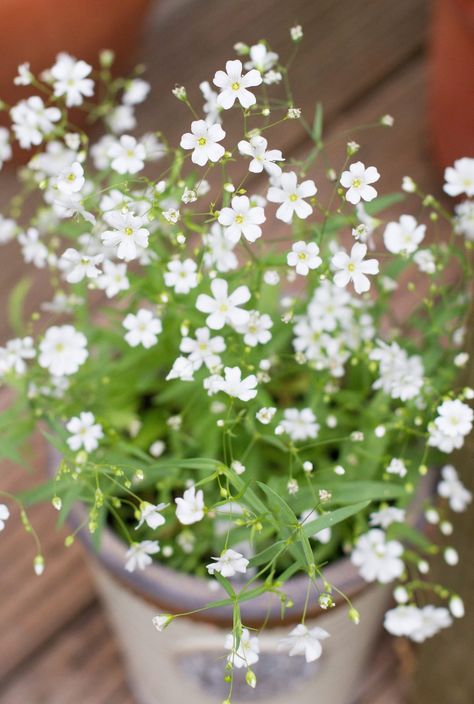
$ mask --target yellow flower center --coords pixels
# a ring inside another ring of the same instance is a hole
[[[242,215],[237,215],[235,218],[235,222],[238,224],[242,224],[244,221],[244,219]]]
[[[204,146],[205,145],[207,141],[206,138],[202,137],[198,139],[198,143],[200,146]]]
[[[133,229],[131,227],[127,227],[124,229],[124,233],[129,236],[133,235]]]
[[[297,194],[294,194],[294,193],[290,195],[289,200],[292,202],[294,202],[298,200],[298,198]]]
[[[72,182],[73,180],[74,182],[76,177],[74,173],[69,173],[67,177],[68,180]]]
[[[308,257],[307,256],[305,252],[302,252],[298,253],[298,257],[300,260],[304,260]]]
[[[355,188],[360,188],[362,184],[360,179],[358,178],[357,178],[353,180],[352,185]]]
[[[353,272],[355,271],[355,266],[352,262],[348,264],[348,271],[352,273]]]
[[[64,351],[64,347],[63,343],[57,343],[55,346],[55,348],[56,352],[60,352]]]
[[[237,82],[234,82],[231,87],[232,89],[232,90],[236,91],[239,90],[240,86],[241,85]]]

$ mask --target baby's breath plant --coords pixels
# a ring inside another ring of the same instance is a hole
[[[99,70],[64,53],[39,77],[22,64],[14,81],[35,94],[6,109],[12,129],[1,128],[0,158],[11,157],[10,139],[33,153],[19,175],[20,188],[0,219],[0,242],[17,241],[25,261],[48,276],[44,302],[33,301],[27,278],[12,290],[8,315],[15,335],[0,351],[0,380],[14,390],[14,399],[0,419],[0,454],[20,464],[20,448],[35,427],[62,456],[55,478],[18,496],[6,495],[0,510],[0,529],[9,515],[8,505],[18,503],[25,528],[36,538],[35,572],[44,571],[41,542],[28,518],[29,504],[49,499],[64,520],[77,500],[88,508],[87,529],[98,547],[105,525],[113,529],[129,547],[124,570],[146,569],[153,561],[220,583],[218,602],[234,606],[234,629],[227,639],[229,680],[233,668],[247,667],[247,683],[256,685],[252,666],[258,659],[258,637],[240,619],[240,602],[267,592],[277,593],[285,606],[285,583],[299,572],[308,575],[308,600],[298,626],[280,643],[281,649],[316,660],[329,633],[305,624],[309,604],[328,610],[342,596],[325,576],[324,565],[347,554],[367,582],[393,583],[397,607],[386,612],[385,626],[391,633],[422,641],[464,613],[459,595],[424,577],[439,546],[407,521],[407,511],[424,475],[441,476],[434,494],[424,500],[425,519],[445,536],[452,532],[446,510],[463,511],[472,498],[445,457],[461,445],[472,426],[471,389],[458,387],[458,371],[469,359],[462,346],[472,270],[474,159],[461,159],[446,171],[445,193],[469,198],[456,205],[454,218],[441,203],[406,176],[400,194],[379,195],[384,174],[358,160],[359,143],[348,141],[343,162],[332,163],[326,149],[322,106],[308,117],[293,102],[288,73],[303,33],[299,26],[290,31],[294,50],[286,64],[264,41],[252,47],[236,45],[238,56],[201,86],[205,106],[192,105],[183,85],[173,91],[191,122],[179,145],[170,145],[159,131],[136,136],[135,107],[147,97],[150,87],[138,73],[128,80],[112,78],[110,52],[102,53]],[[273,143],[274,128],[289,120],[299,120],[311,146],[297,160]],[[74,123],[80,110],[106,131],[92,140]],[[231,109],[241,116],[241,136],[234,142],[226,137],[226,119]],[[158,631],[169,625],[178,614],[164,614],[154,619]],[[393,222],[385,211],[398,202],[406,213]],[[387,129],[394,121],[386,114],[369,128]],[[347,595],[342,595],[353,623],[360,619]],[[457,553],[450,547],[444,552],[447,564],[457,563]],[[24,303],[36,308],[27,316]]]

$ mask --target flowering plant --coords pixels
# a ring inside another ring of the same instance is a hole
[[[286,609],[285,582],[299,571],[308,576],[308,598],[300,623],[279,646],[311,662],[320,656],[327,631],[306,626],[306,609],[314,598],[326,610],[342,595],[352,622],[360,618],[351,603],[324,575],[324,564],[347,553],[367,582],[395,583],[396,608],[386,613],[386,629],[420,642],[463,614],[462,601],[446,587],[422,580],[437,544],[406,522],[406,512],[421,477],[463,443],[472,426],[471,389],[456,387],[459,368],[468,362],[462,347],[469,302],[467,282],[472,274],[473,204],[469,199],[456,206],[455,218],[406,176],[402,194],[378,195],[380,173],[355,158],[359,144],[347,142],[345,162],[330,167],[327,162],[321,106],[310,126],[293,103],[286,64],[263,42],[253,46],[237,45],[238,56],[200,87],[206,104],[200,117],[182,86],[173,92],[190,114],[190,127],[176,148],[157,133],[134,137],[134,107],[146,98],[150,86],[137,75],[127,81],[111,77],[111,53],[103,52],[99,71],[67,54],[59,55],[53,67],[36,78],[25,63],[14,82],[33,87],[39,93],[8,108],[19,147],[37,150],[20,173],[21,190],[0,222],[0,242],[17,239],[26,262],[48,273],[52,294],[29,318],[22,313],[29,286],[22,280],[11,294],[10,319],[17,336],[0,349],[0,378],[17,392],[0,422],[1,455],[20,462],[18,448],[36,425],[63,456],[54,479],[19,496],[7,496],[0,510],[0,529],[9,515],[8,503],[18,502],[24,524],[37,541],[35,572],[45,569],[41,545],[26,512],[30,502],[50,499],[64,521],[75,500],[88,507],[88,528],[97,546],[107,522],[129,545],[125,570],[145,569],[156,559],[177,570],[217,580],[225,595],[205,607],[227,603],[235,608],[226,669],[246,667],[249,685],[256,684],[251,665],[258,660],[258,639],[240,620],[240,603],[268,591],[277,594]],[[439,507],[426,499],[425,515],[445,536],[451,533],[445,505],[462,512],[471,500],[452,465],[445,465],[438,485]],[[313,145],[303,159],[293,159],[272,145],[272,127],[287,120],[300,120]],[[452,196],[474,196],[474,160],[465,158],[446,171],[445,191]],[[91,145],[86,134],[72,123],[78,109],[105,125],[107,133]],[[419,213],[388,222],[383,211],[406,198],[414,198]],[[235,144],[226,139],[226,112],[232,109],[242,113],[242,132]],[[411,297],[411,314],[397,319],[393,310],[402,289]],[[0,158],[11,157],[10,131],[2,127]],[[418,606],[417,596],[424,591],[447,605]],[[159,631],[178,615],[159,614],[154,621]],[[319,200],[317,183],[330,182],[330,197]],[[456,550],[445,549],[446,563],[457,563]],[[301,28],[291,29],[295,50],[302,37]],[[237,164],[246,164],[243,179],[232,177]],[[450,226],[453,236],[443,240],[440,221]],[[29,219],[22,210],[27,199],[35,204]],[[378,124],[390,126],[393,119],[385,115]]]

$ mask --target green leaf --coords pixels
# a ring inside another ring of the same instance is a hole
[[[32,284],[32,279],[28,277],[24,277],[17,283],[9,297],[8,308],[8,319],[10,324],[16,335],[22,335],[24,331],[23,313],[24,303]]]
[[[323,529],[333,527],[353,515],[361,512],[369,505],[370,501],[364,501],[329,512],[311,522],[302,524],[302,532],[308,537],[310,537]]]
[[[313,123],[312,131],[312,135],[315,142],[318,146],[321,143],[323,127],[323,109],[322,104],[318,101],[316,105]]]

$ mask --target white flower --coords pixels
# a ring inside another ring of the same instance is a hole
[[[436,272],[436,261],[434,256],[430,249],[422,249],[415,252],[413,259],[416,264],[421,272],[426,273],[431,275]]]
[[[299,42],[303,37],[303,30],[301,25],[296,25],[290,29],[290,34],[292,41],[297,42]]]
[[[447,609],[443,607],[436,607],[432,605],[428,605],[420,609],[414,606],[399,606],[391,611],[387,612],[384,625],[389,632],[395,635],[405,635],[415,642],[420,643],[435,635],[442,629],[448,627],[452,624],[452,619]]]
[[[138,530],[145,522],[149,528],[155,530],[166,522],[161,513],[169,504],[165,503],[161,503],[154,505],[148,502],[143,502],[140,506],[140,519],[136,527]]]
[[[110,113],[108,113],[105,119],[107,125],[114,134],[121,134],[135,129],[137,122],[134,112],[133,106],[129,105],[119,105],[113,109]]]
[[[79,162],[75,161],[67,168],[59,173],[56,183],[56,187],[62,192],[67,194],[79,192],[83,188],[85,181],[84,174],[84,170],[82,166]]]
[[[310,629],[305,624],[299,624],[292,630],[288,636],[278,641],[277,649],[281,651],[288,651],[290,656],[299,655],[304,655],[307,663],[317,660],[322,655],[322,647],[320,641],[330,637],[330,634],[325,630],[319,627],[314,627]]]
[[[290,408],[284,410],[284,417],[280,424],[284,432],[288,434],[292,440],[297,441],[305,440],[311,438],[313,439],[317,437],[320,427],[316,421],[316,417],[310,408],[305,408],[301,410],[294,408]]]
[[[196,303],[196,307],[199,311],[209,314],[206,320],[207,326],[214,330],[222,329],[226,323],[234,327],[245,324],[249,317],[249,312],[239,307],[250,300],[251,295],[248,287],[244,285],[238,287],[232,294],[228,295],[228,284],[226,280],[222,279],[214,279],[211,283],[211,290],[213,297],[206,294],[200,294],[197,299]]]
[[[83,60],[76,61],[74,58],[64,53],[58,55],[55,63],[50,72],[53,79],[54,96],[58,97],[65,96],[66,106],[71,107],[83,104],[83,97],[92,97],[94,90],[94,81],[87,77],[92,72],[92,67]]]
[[[295,267],[296,273],[303,276],[307,276],[310,270],[313,270],[321,266],[322,260],[319,256],[319,248],[317,244],[312,242],[299,241],[293,244],[291,252],[287,254],[287,262],[289,266]]]
[[[224,647],[232,652],[227,659],[235,668],[239,669],[245,667],[247,668],[259,661],[259,642],[257,637],[251,637],[248,629],[244,628],[242,631],[238,648],[235,647],[236,643],[232,632],[226,636]]]
[[[95,422],[95,416],[90,412],[83,412],[77,417],[71,418],[66,425],[66,428],[71,435],[66,441],[70,449],[75,452],[82,448],[87,452],[92,452],[99,446],[99,442],[103,437],[103,433],[102,426]]]
[[[6,218],[0,214],[0,245],[8,242],[13,239],[17,230],[17,226],[16,222],[12,219]]]
[[[174,618],[171,614],[160,614],[152,618],[152,622],[155,628],[160,632],[164,630]]]
[[[450,508],[456,512],[463,512],[472,500],[472,493],[466,489],[461,481],[455,468],[451,465],[445,465],[441,471],[442,479],[439,483],[437,489],[439,495],[443,498],[448,499]]]
[[[253,69],[242,76],[242,64],[240,60],[231,60],[226,62],[226,71],[219,70],[215,74],[213,82],[220,90],[217,100],[218,105],[226,110],[231,108],[237,99],[243,108],[247,109],[256,103],[256,98],[247,88],[258,86],[262,83],[262,78],[258,70]]]
[[[384,626],[387,631],[393,635],[398,636],[409,636],[421,627],[422,620],[421,611],[419,608],[413,605],[400,605],[386,612],[384,620]]]
[[[453,166],[446,168],[444,175],[445,179],[444,190],[448,195],[455,197],[464,194],[470,197],[474,197],[474,158],[465,157],[455,161]]]
[[[257,311],[250,311],[248,321],[243,325],[236,327],[236,331],[244,335],[244,343],[252,347],[269,342],[272,336],[269,330],[273,327],[273,322],[271,318],[268,314],[261,314]]]
[[[265,73],[273,67],[278,60],[278,55],[274,52],[269,51],[267,47],[264,43],[258,43],[258,44],[251,46],[249,52],[250,60],[244,64],[245,70],[256,69],[261,73]]]
[[[419,225],[414,217],[410,215],[402,215],[398,222],[390,222],[386,227],[383,236],[386,249],[392,253],[397,254],[403,252],[407,254],[413,254],[424,238],[426,229],[426,225]]]
[[[130,346],[135,347],[141,344],[147,349],[151,347],[157,343],[158,336],[162,331],[162,324],[160,319],[154,316],[150,310],[142,308],[138,310],[136,315],[129,313],[122,322],[124,328],[129,331],[125,335],[125,339]]]
[[[457,399],[444,401],[437,409],[438,416],[434,422],[440,432],[449,437],[456,438],[460,436],[465,436],[471,432],[474,414],[471,408],[466,404]]]
[[[352,247],[350,255],[343,251],[337,252],[332,258],[331,262],[334,268],[337,270],[334,276],[334,282],[337,286],[342,288],[346,286],[352,281],[356,292],[360,294],[368,291],[370,287],[370,281],[366,274],[374,275],[379,272],[379,265],[377,260],[373,259],[363,260],[367,252],[367,248],[366,244],[356,243]]]
[[[19,65],[17,71],[17,75],[14,79],[14,85],[20,85],[25,86],[31,84],[33,79],[33,75],[30,70],[30,63],[26,62]]]
[[[397,458],[393,458],[390,462],[386,469],[388,473],[397,475],[401,477],[401,478],[405,477],[407,473],[407,469],[403,461],[403,460]]]
[[[50,373],[58,377],[75,374],[88,357],[87,344],[87,339],[83,334],[70,325],[64,325],[62,326],[53,326],[47,329],[43,339],[39,346],[39,366],[49,369]]]
[[[172,367],[168,374],[167,373],[166,380],[169,381],[175,379],[179,379],[184,382],[193,381],[194,377],[193,376],[195,369],[192,362],[187,358],[180,355],[174,362]]]
[[[62,255],[59,261],[59,267],[66,273],[66,280],[70,283],[77,283],[81,281],[85,278],[92,279],[96,279],[101,273],[97,267],[103,260],[103,254],[88,256],[80,252],[73,248],[68,248]]]
[[[377,346],[370,354],[370,359],[380,362],[380,377],[373,383],[373,388],[382,390],[393,398],[399,398],[404,401],[414,398],[418,395],[423,385],[424,368],[420,357],[415,355],[408,358],[407,352],[394,342],[390,345],[378,340]]]
[[[238,149],[241,154],[252,158],[249,165],[249,171],[255,173],[260,173],[264,170],[271,176],[279,176],[281,173],[281,167],[276,162],[284,161],[281,150],[267,150],[268,142],[263,136],[252,136],[250,141],[242,140],[238,143]]]
[[[35,358],[36,353],[34,347],[33,338],[28,336],[23,338],[17,338],[9,340],[4,348],[0,348],[0,375],[13,371],[19,375],[23,375],[27,370],[26,360]]]
[[[312,539],[316,540],[322,544],[327,544],[331,539],[332,532],[330,527],[324,528],[318,531],[311,536]],[[300,524],[306,524],[311,522],[317,519],[321,515],[314,509],[307,509],[301,513],[299,520]],[[313,469],[311,466],[311,471]]]
[[[345,196],[346,200],[355,205],[361,201],[359,200],[370,201],[377,197],[377,191],[371,184],[379,180],[380,175],[376,168],[372,166],[366,168],[364,164],[359,161],[350,165],[349,170],[343,172],[340,179],[340,183],[344,188],[348,189]]]
[[[223,207],[219,214],[218,221],[224,228],[224,233],[226,238],[233,243],[237,243],[243,235],[249,242],[253,242],[261,236],[262,230],[260,226],[265,220],[264,208],[253,205],[247,196],[233,196],[231,203],[231,207]]]
[[[180,294],[186,294],[198,285],[197,266],[193,259],[188,258],[183,261],[176,259],[171,260],[167,265],[168,271],[164,273],[165,286],[174,288],[175,293]]]
[[[29,98],[21,101],[10,110],[10,114],[13,123],[12,128],[19,143],[22,148],[28,149],[41,143],[44,136],[49,134],[54,128],[54,123],[59,121],[61,117],[61,111],[56,107],[45,107],[43,100],[38,96],[33,96]]]
[[[282,173],[278,186],[271,186],[268,191],[267,195],[267,199],[272,202],[281,204],[277,210],[276,217],[286,223],[290,223],[295,215],[302,219],[306,219],[312,213],[313,209],[304,199],[315,195],[318,191],[313,180],[306,180],[298,185],[296,172],[289,172],[287,173]]]
[[[405,510],[393,506],[389,506],[381,509],[378,511],[370,514],[370,526],[380,526],[384,529],[386,529],[393,523],[403,523],[405,520]]]
[[[5,526],[5,522],[7,521],[10,516],[10,513],[8,507],[4,504],[0,504],[0,532],[4,530]]]
[[[474,201],[466,200],[456,206],[455,207],[455,212],[454,225],[456,233],[464,235],[469,241],[474,241]]]
[[[158,541],[146,540],[139,543],[135,543],[127,550],[125,568],[127,571],[132,572],[138,569],[143,570],[152,563],[152,559],[150,556],[159,552],[160,548]]]
[[[191,132],[183,134],[180,144],[181,148],[188,150],[193,149],[191,159],[196,165],[203,166],[209,161],[214,163],[220,160],[225,152],[225,148],[217,143],[225,138],[225,133],[220,124],[210,124],[204,120],[196,120],[191,123]]]
[[[454,450],[462,447],[464,443],[464,436],[461,435],[455,436],[448,435],[442,432],[434,423],[429,426],[429,432],[428,445],[436,448],[445,453],[450,453]]]
[[[233,460],[231,463],[230,467],[235,473],[239,475],[243,474],[246,470],[246,467],[241,462],[237,460]]]
[[[120,174],[133,174],[137,173],[143,169],[146,157],[145,147],[133,137],[128,135],[122,135],[119,141],[115,141],[111,143],[107,151],[107,155],[110,160],[110,165],[113,170]]]
[[[12,155],[12,150],[9,139],[9,133],[7,129],[3,127],[0,127],[0,168],[2,167],[4,162],[9,160]]]
[[[403,551],[403,547],[401,543],[394,540],[386,541],[386,537],[384,531],[376,528],[371,530],[359,537],[351,556],[351,562],[359,568],[359,573],[368,583],[376,580],[383,584],[390,582],[394,579],[401,576],[404,570],[404,564],[401,558]]]
[[[233,250],[235,246],[224,234],[224,231],[220,223],[214,222],[209,233],[203,235],[203,242],[206,247],[206,251],[204,255],[204,265],[208,268],[215,266],[218,271],[224,273],[228,271],[236,269],[238,265],[238,260]]]
[[[189,355],[189,360],[192,364],[194,370],[198,370],[203,364],[209,369],[216,368],[220,363],[220,355],[226,348],[223,336],[218,336],[211,338],[210,330],[206,327],[202,327],[195,330],[195,339],[188,337],[183,338],[180,345],[180,351]]]
[[[275,414],[277,409],[274,407],[263,407],[257,411],[256,416],[257,420],[264,425],[268,425],[272,420]]]
[[[195,486],[192,486],[184,492],[183,497],[179,497],[174,500],[177,506],[176,511],[176,516],[180,523],[184,525],[189,525],[201,521],[204,516],[204,502],[203,491],[201,490],[196,491]]]
[[[212,575],[216,572],[219,572],[223,577],[228,578],[234,576],[237,572],[243,574],[246,572],[249,561],[242,554],[231,549],[225,549],[219,557],[211,557],[215,562],[207,565],[208,572]]]
[[[107,297],[111,298],[117,295],[121,291],[129,289],[130,285],[129,281],[126,275],[127,271],[127,267],[125,263],[120,263],[116,264],[107,259],[103,266],[103,272],[97,280],[97,285],[100,289],[104,290]]]
[[[135,105],[145,102],[151,87],[149,83],[141,79],[137,78],[128,83],[124,91],[122,99],[124,104],[131,105]]]
[[[117,257],[126,261],[130,261],[136,258],[138,253],[137,246],[145,248],[148,246],[148,242],[149,232],[146,228],[142,227],[145,221],[144,217],[138,217],[129,211],[125,212],[113,211],[105,213],[104,220],[114,229],[103,232],[101,238],[102,242],[107,246],[118,246],[117,253]]]
[[[221,122],[219,105],[217,101],[218,93],[214,91],[208,81],[202,81],[199,86],[205,102],[203,106],[203,111],[206,115],[206,122],[212,125]]]
[[[252,374],[243,379],[242,378],[242,370],[238,367],[225,367],[224,372],[224,377],[220,383],[220,390],[226,393],[230,396],[245,402],[255,398],[257,391],[255,388],[257,385],[257,377]]]

